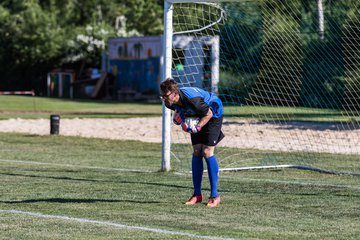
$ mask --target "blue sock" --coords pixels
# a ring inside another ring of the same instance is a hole
[[[211,192],[211,197],[217,197],[219,196],[217,191],[218,181],[218,175],[219,169],[216,157],[214,155],[206,159],[207,166],[209,179],[210,180]]]
[[[193,153],[192,160],[192,174],[194,190],[194,195],[197,195],[195,196],[201,195],[201,186],[203,171],[203,164],[202,157],[198,156],[195,156]]]

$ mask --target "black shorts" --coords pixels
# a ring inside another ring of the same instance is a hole
[[[211,118],[208,123],[204,126],[203,127],[200,132],[193,134],[191,134],[191,137],[192,145],[203,144],[209,146],[215,146],[224,138],[224,134],[221,130],[222,127],[223,117],[219,117],[221,118]]]

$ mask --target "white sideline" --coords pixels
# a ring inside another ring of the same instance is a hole
[[[138,230],[156,233],[160,234],[173,235],[186,236],[186,237],[206,239],[223,240],[230,240],[233,238],[224,238],[208,236],[192,234],[190,233],[174,231],[166,230],[155,228],[143,227],[137,226],[133,226],[117,223],[112,222],[95,220],[82,218],[77,218],[58,215],[51,215],[33,212],[29,212],[16,210],[0,210],[0,213],[6,213],[26,215],[34,217],[42,218],[57,219],[67,221],[74,221],[82,223],[88,223],[101,225],[105,226],[109,226],[117,228],[122,228],[134,230]]]
[[[4,159],[0,159],[0,162],[16,163],[25,164],[45,165],[49,165],[65,167],[79,168],[98,169],[112,171],[132,172],[145,173],[151,173],[154,171],[139,170],[135,169],[115,168],[102,167],[94,166],[73,165],[71,164],[62,164],[43,162],[31,161],[11,160]]]

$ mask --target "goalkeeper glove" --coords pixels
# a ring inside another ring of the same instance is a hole
[[[197,133],[201,131],[201,126],[199,125],[193,126],[191,127],[189,126],[185,123],[181,123],[181,126],[183,130],[184,131],[192,134]]]
[[[177,125],[183,124],[182,123],[183,121],[180,114],[175,110],[173,116],[173,123]]]

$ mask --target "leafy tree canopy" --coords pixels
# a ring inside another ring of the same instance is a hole
[[[1,66],[0,73],[0,90],[8,90],[36,88],[40,81],[53,66],[80,61],[86,61],[94,66],[98,67],[101,52],[106,48],[108,38],[117,36],[120,32],[116,27],[117,19],[126,19],[126,25],[123,20],[119,26],[123,36],[131,32],[141,35],[157,35],[162,33],[162,23],[163,1],[159,0],[3,0],[0,4],[0,62]]]

